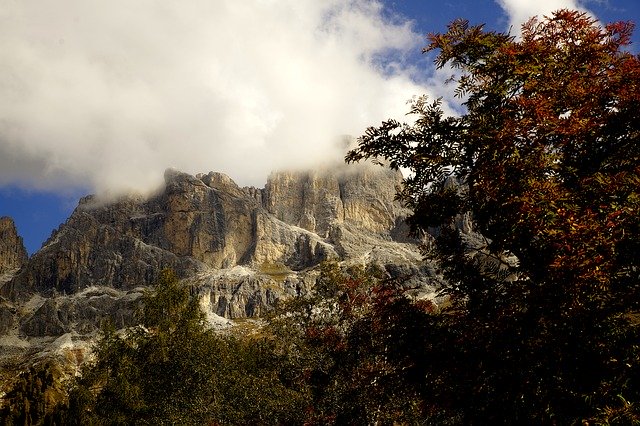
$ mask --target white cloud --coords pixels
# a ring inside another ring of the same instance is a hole
[[[562,9],[569,9],[574,10],[587,11],[578,0],[495,0],[509,17],[509,21],[512,28],[512,34],[519,34],[520,30],[522,24],[528,21],[532,17],[537,15],[540,19],[544,16],[550,16],[552,12]]]
[[[384,16],[380,3],[367,0],[165,0],[111,0],[0,0],[0,185],[13,184],[49,190],[77,184],[97,190],[147,190],[160,182],[164,168],[173,167],[193,173],[214,170],[227,172],[243,184],[261,185],[271,169],[314,162],[341,155],[333,141],[341,134],[360,134],[366,127],[390,116],[403,117],[408,97],[428,91],[412,82],[401,58],[405,51],[421,47],[422,36],[413,32],[410,22]]]

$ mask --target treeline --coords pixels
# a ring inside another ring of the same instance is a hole
[[[19,375],[9,391],[2,398],[4,403],[0,408],[0,419],[2,419],[2,425],[63,425],[64,417],[59,408],[60,402],[66,400],[68,390],[61,380],[64,375],[59,365],[52,361],[32,366],[27,370]]]
[[[510,330],[490,328],[451,308],[440,309],[428,301],[412,301],[405,296],[402,283],[385,279],[377,269],[343,268],[334,263],[324,263],[315,293],[308,297],[290,300],[273,312],[263,325],[246,334],[219,333],[209,329],[194,293],[178,281],[170,270],[164,272],[155,289],[144,295],[139,326],[118,332],[106,326],[96,346],[94,356],[68,388],[68,399],[58,393],[55,407],[43,400],[47,387],[55,385],[50,364],[40,372],[29,371],[11,395],[12,404],[2,411],[5,425],[82,425],[105,424],[255,425],[402,424],[580,424],[636,424],[640,418],[637,406],[619,394],[593,393],[590,398],[577,392],[578,386],[601,386],[593,377],[616,377],[607,372],[575,377],[582,381],[541,388],[543,381],[564,379],[583,368],[584,357],[590,360],[589,340],[574,343],[576,348],[562,351],[566,359],[550,360],[559,352],[540,354],[559,343],[538,341],[526,348],[518,348],[512,340],[502,340]],[[637,389],[637,376],[625,377],[625,390]],[[566,371],[542,370],[559,364],[569,366]],[[604,353],[607,357],[621,342],[612,342],[612,349]]]
[[[3,413],[6,424],[199,424],[320,424],[416,423],[426,418],[426,355],[430,318],[434,308],[431,303],[413,303],[404,297],[401,286],[384,282],[376,271],[355,268],[341,269],[335,262],[324,264],[315,293],[309,297],[292,300],[276,309],[263,325],[247,335],[222,334],[208,328],[196,296],[169,271],[164,271],[155,289],[144,295],[138,326],[119,332],[106,326],[95,348],[94,359],[85,365],[81,375],[70,385],[68,397],[54,409],[45,409],[40,391],[24,394],[22,382]]]

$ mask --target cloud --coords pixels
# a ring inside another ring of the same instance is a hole
[[[192,173],[214,170],[226,172],[243,184],[262,185],[268,172],[281,167],[299,166],[343,156],[335,142],[342,134],[360,134],[367,126],[391,116],[402,118],[407,109],[406,99],[429,90],[414,83],[404,55],[422,46],[422,37],[413,31],[411,22],[389,14],[379,2],[366,0],[165,0],[110,0],[0,0],[0,184],[54,190],[71,186],[88,187],[96,191],[147,190],[159,184],[165,167],[174,167]]]
[[[541,18],[544,16],[550,16],[552,12],[562,9],[567,9],[578,10],[587,12],[589,11],[582,6],[580,1],[574,0],[495,0],[505,12],[508,15],[513,34],[519,34],[521,25],[529,20],[532,16],[537,16]]]

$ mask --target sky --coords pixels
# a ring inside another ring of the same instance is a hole
[[[443,97],[449,112],[455,113],[450,87],[442,84],[448,75],[434,70],[431,57],[420,53],[429,32],[443,32],[450,21],[462,17],[493,30],[517,32],[521,24],[530,17],[563,8],[584,10],[603,22],[640,19],[639,0],[166,0],[111,0],[0,0],[0,216],[13,216],[30,254],[70,215],[80,196],[92,193],[116,195],[131,191],[148,192],[160,187],[165,169],[171,167],[190,173],[222,171],[241,185],[263,186],[270,170],[310,166],[344,157],[343,135],[360,136],[366,128],[390,117],[402,120],[411,96]]]

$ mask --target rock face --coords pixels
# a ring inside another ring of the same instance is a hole
[[[331,229],[340,224],[349,224],[357,227],[364,231],[382,234],[389,232],[393,228],[398,217],[403,217],[407,214],[394,200],[397,185],[401,182],[401,174],[385,169],[359,166],[354,166],[355,171],[345,168],[334,170],[320,170],[304,172],[274,173],[270,176],[264,191],[264,207],[277,218],[286,223],[295,225],[315,233],[324,238],[329,237]]]
[[[114,326],[118,328],[134,325],[135,313],[139,306],[139,300],[143,290],[139,289],[124,292],[109,288],[90,287],[77,294],[47,298],[36,298],[32,301],[33,305],[33,313],[25,317],[20,323],[19,331],[21,336],[30,337],[59,336],[69,333],[89,334],[99,328],[103,319],[111,319]]]
[[[8,217],[0,217],[0,276],[14,272],[18,270],[27,262],[28,258],[27,252],[23,244],[23,240],[18,234],[14,223],[12,219]]]
[[[132,324],[143,288],[153,283],[164,268],[171,268],[200,294],[202,305],[212,317],[238,318],[262,315],[278,298],[302,295],[313,287],[317,275],[316,266],[328,259],[349,263],[376,263],[393,276],[402,275],[412,276],[411,286],[429,290],[435,275],[423,261],[416,243],[409,238],[404,220],[408,212],[393,199],[402,176],[383,168],[366,165],[338,166],[321,170],[272,173],[263,189],[240,187],[226,175],[215,172],[193,176],[173,170],[165,172],[165,188],[150,197],[128,196],[111,201],[92,196],[83,198],[71,216],[28,261],[10,220],[0,220],[2,266],[16,273],[0,287],[0,334],[9,335],[15,341],[50,338],[72,333],[87,335],[92,334],[106,317],[119,327]]]

